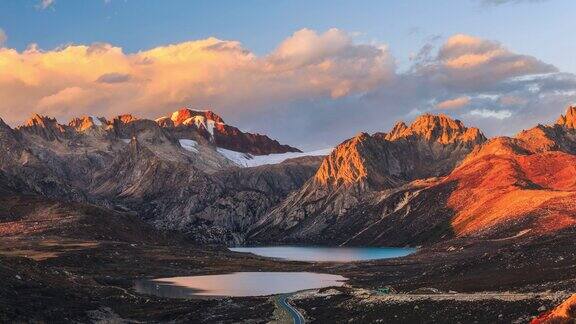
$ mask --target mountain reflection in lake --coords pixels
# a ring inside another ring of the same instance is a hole
[[[408,255],[416,251],[416,249],[412,248],[371,247],[312,247],[290,246],[274,246],[270,247],[240,247],[230,248],[231,251],[240,252],[249,252],[261,256],[293,261],[330,262],[345,262],[362,261],[400,257]]]
[[[294,292],[307,289],[314,289],[333,286],[342,286],[347,278],[337,275],[303,272],[239,272],[230,274],[166,278],[150,280],[140,280],[135,283],[135,290],[140,293],[173,298],[182,298],[196,296],[228,296],[232,297],[253,296],[260,296]]]

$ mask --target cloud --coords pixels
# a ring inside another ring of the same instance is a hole
[[[469,112],[469,114],[473,116],[477,116],[483,118],[491,118],[500,119],[500,120],[509,118],[512,116],[512,112],[508,110],[501,110],[499,111],[487,109],[474,109]]]
[[[463,97],[460,97],[443,101],[437,104],[436,103],[436,108],[441,109],[454,109],[461,108],[469,104],[470,102],[470,98],[466,96],[461,96]]]
[[[0,47],[2,47],[5,43],[7,39],[7,36],[3,29],[0,28]]]
[[[382,46],[354,45],[350,35],[336,29],[331,29],[322,34],[308,29],[303,29],[298,31],[281,43],[276,50],[266,58],[266,69],[273,73],[294,73],[305,74],[304,79],[315,84],[330,84],[330,93],[332,97],[341,97],[358,90],[369,89],[378,84],[392,78],[395,67],[386,47]]]
[[[433,82],[456,89],[475,89],[492,85],[503,80],[514,77],[535,74],[557,72],[556,68],[539,60],[532,56],[517,54],[510,51],[501,44],[497,42],[483,39],[468,35],[459,34],[449,37],[439,50],[436,56],[425,61],[420,61],[415,72]]]
[[[65,114],[70,110],[78,106],[98,108],[94,105],[105,98],[101,93],[94,92],[91,90],[78,87],[70,87],[61,90],[53,94],[42,97],[38,102],[37,111],[42,114],[52,115],[54,114],[58,115]]]
[[[37,9],[44,10],[50,8],[55,2],[55,0],[40,0],[36,7]]]
[[[115,73],[108,73],[102,75],[96,80],[97,82],[106,83],[120,83],[129,81],[131,77],[129,74]]]
[[[439,39],[424,46],[407,70],[398,71],[387,46],[382,44],[357,44],[349,33],[336,29],[319,32],[303,28],[281,41],[275,49],[264,55],[256,55],[237,41],[210,38],[157,47],[135,53],[125,53],[122,48],[106,43],[87,45],[70,45],[44,51],[33,44],[23,51],[0,47],[0,78],[0,117],[13,125],[21,124],[33,111],[56,117],[63,123],[78,115],[95,115],[111,117],[123,113],[132,113],[141,117],[154,118],[165,115],[183,105],[213,109],[229,122],[245,129],[268,134],[280,140],[306,149],[332,145],[360,131],[385,131],[398,119],[410,120],[416,114],[443,108],[451,116],[480,127],[489,135],[518,130],[537,123],[555,119],[566,104],[576,100],[576,75],[556,71],[555,67],[531,56],[515,53],[498,42],[461,34],[451,36],[442,43]]]
[[[520,106],[524,105],[528,103],[528,100],[525,98],[512,95],[504,95],[506,96],[499,97],[498,100],[499,103],[504,106]]]
[[[304,29],[295,33],[284,41],[270,54],[259,57],[242,47],[242,43],[211,38],[158,47],[132,54],[125,54],[121,48],[105,43],[89,45],[72,45],[44,51],[32,46],[21,52],[11,49],[0,49],[0,70],[4,66],[8,72],[0,76],[0,111],[8,120],[21,121],[29,111],[12,107],[27,107],[31,110],[45,110],[49,107],[59,107],[57,118],[66,119],[76,115],[91,113],[94,108],[106,115],[130,111],[143,116],[155,117],[184,104],[220,106],[224,112],[238,113],[238,105],[250,106],[252,110],[264,109],[269,104],[313,98],[339,98],[351,94],[370,91],[394,78],[394,61],[385,46],[354,45],[349,34],[334,28],[322,33]],[[27,95],[11,95],[13,91]],[[83,101],[84,96],[91,98]]]

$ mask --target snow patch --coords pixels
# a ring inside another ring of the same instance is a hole
[[[210,120],[210,118],[207,122],[206,129],[210,134],[213,138],[214,134],[214,130],[215,124],[214,120]]]
[[[252,158],[253,160],[253,156],[247,153],[244,153],[226,149],[222,148],[217,148],[217,152],[218,152],[226,158],[234,163],[234,164],[245,167],[249,166],[248,163]]]
[[[102,123],[98,117],[94,116],[90,116],[90,118],[91,118],[94,125],[97,126],[102,126]]]
[[[183,123],[183,124],[188,126],[194,124],[198,129],[203,128],[213,137],[214,135],[214,131],[215,123],[213,120],[209,119],[207,120],[204,116],[198,115],[186,119]]]
[[[198,144],[196,141],[187,139],[180,139],[179,142],[183,149],[196,153],[198,153],[199,152],[197,146],[198,148]]]
[[[322,156],[329,155],[333,149],[332,148],[300,153],[298,152],[293,152],[264,155],[251,155],[251,154],[234,151],[222,148],[217,148],[218,152],[232,162],[239,166],[246,167],[251,167],[263,165],[277,164],[289,159],[308,156]]]
[[[130,144],[131,139],[123,139],[125,138],[121,139],[120,140],[128,144],[129,142]]]

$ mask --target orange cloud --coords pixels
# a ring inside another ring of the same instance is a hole
[[[462,81],[467,81],[463,84],[471,83],[473,84],[490,83],[516,76],[539,73],[548,73],[558,71],[553,65],[546,64],[531,56],[517,54],[510,51],[500,43],[468,35],[458,34],[450,37],[440,49],[434,65],[435,71],[442,74],[444,79],[457,85],[463,85]]]
[[[71,45],[48,51],[39,50],[34,44],[22,52],[0,47],[0,70],[8,72],[0,74],[0,116],[12,123],[22,122],[32,111],[42,112],[65,120],[77,115],[86,114],[113,115],[128,111],[153,118],[181,105],[213,105],[227,109],[236,109],[239,103],[254,107],[276,102],[321,96],[341,97],[351,93],[368,91],[394,77],[394,62],[385,47],[354,44],[348,34],[334,28],[322,33],[304,29],[295,33],[283,42],[270,54],[260,57],[243,48],[239,42],[211,38],[158,47],[128,55],[120,48],[109,44]]]
[[[455,109],[463,107],[469,104],[470,102],[470,98],[466,96],[462,96],[464,97],[460,97],[440,102],[440,103],[436,104],[436,108],[441,109]]]

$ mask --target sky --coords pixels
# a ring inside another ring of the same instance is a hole
[[[132,113],[139,117],[158,118],[183,106],[214,110],[228,122],[244,130],[267,134],[284,142],[307,150],[332,146],[359,132],[388,131],[397,120],[411,121],[421,113],[445,113],[470,125],[480,127],[488,136],[510,135],[534,125],[553,121],[571,104],[576,102],[576,43],[569,36],[576,28],[574,0],[460,0],[352,1],[248,0],[244,1],[54,0],[1,0],[0,5],[0,117],[13,126],[20,124],[34,112],[56,117],[63,124],[76,115],[97,115],[109,118],[122,113]]]

